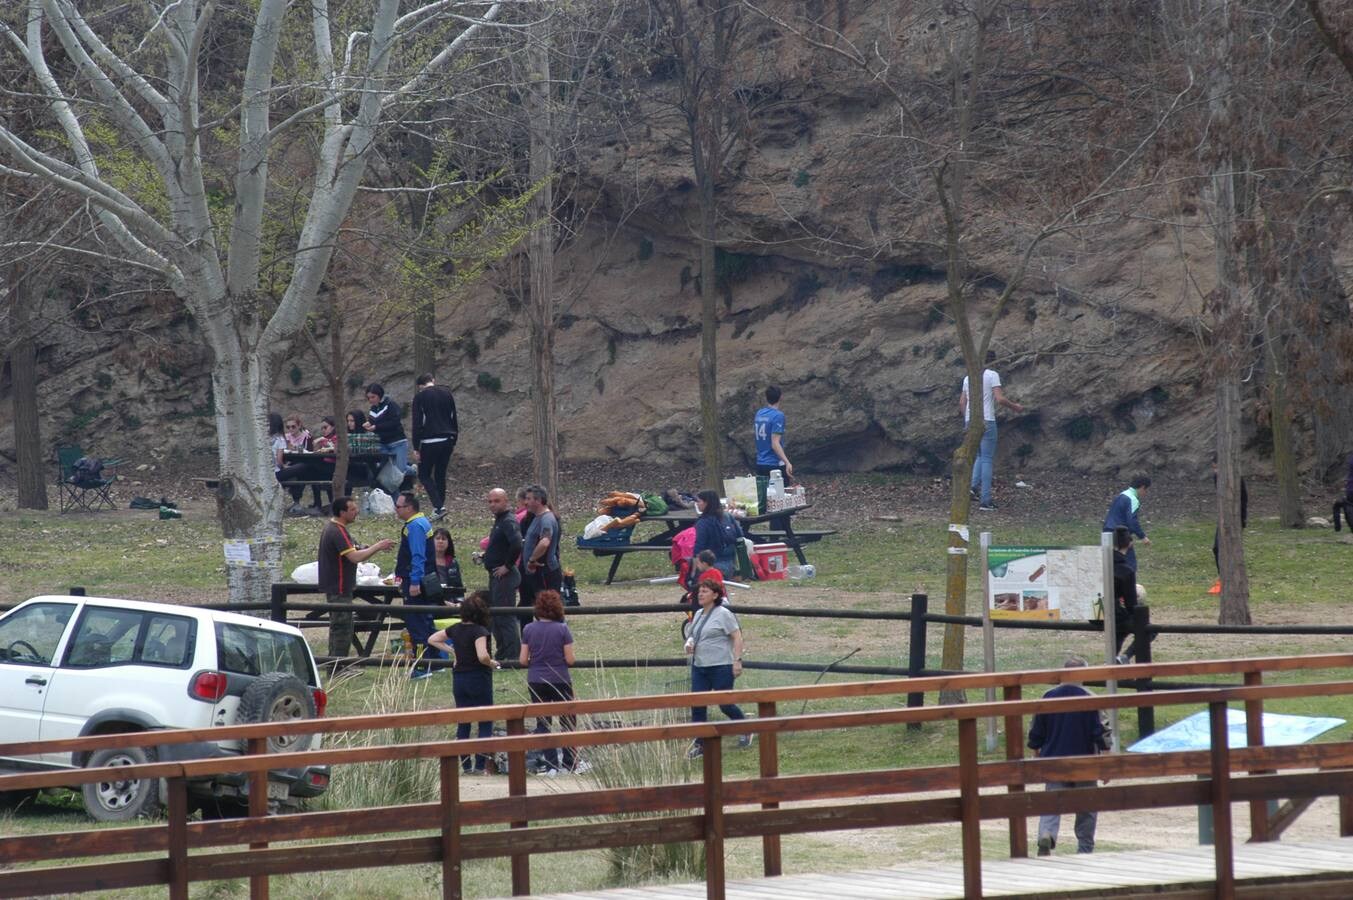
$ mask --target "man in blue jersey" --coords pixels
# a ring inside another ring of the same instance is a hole
[[[766,405],[757,411],[754,422],[757,474],[767,478],[774,469],[781,469],[786,484],[790,483],[793,469],[783,446],[786,418],[779,406],[782,393],[778,386],[770,385],[765,390]],[[770,521],[773,530],[785,530],[789,517],[778,517]]]

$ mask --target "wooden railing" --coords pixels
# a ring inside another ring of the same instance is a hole
[[[529,894],[531,855],[668,842],[704,841],[709,897],[724,896],[724,842],[731,838],[761,837],[766,876],[781,874],[780,837],[785,834],[950,822],[960,822],[966,896],[982,896],[980,821],[1008,819],[1011,855],[1028,855],[1026,817],[1083,810],[1147,809],[1213,804],[1218,897],[1233,894],[1231,801],[1249,801],[1252,839],[1272,839],[1267,800],[1339,796],[1340,834],[1353,833],[1353,741],[1264,748],[1261,715],[1264,700],[1353,695],[1353,680],[1264,684],[1265,673],[1350,669],[1353,654],[1032,671],[435,711],[0,745],[0,756],[244,739],[251,752],[236,758],[0,776],[0,791],[92,783],[112,776],[166,779],[167,821],[126,827],[0,838],[0,860],[13,865],[58,861],[62,864],[0,872],[0,897],[164,884],[174,898],[187,897],[189,882],[249,877],[252,897],[267,897],[270,875],[440,862],[444,897],[460,897],[463,860],[509,856],[513,894]],[[1037,713],[1146,706],[1207,705],[1214,737],[1210,751],[1034,759],[1024,758],[1024,717]],[[439,801],[396,807],[266,816],[267,770],[322,763],[338,766],[416,758],[439,760]],[[525,753],[565,745],[576,747],[703,738],[702,779],[697,783],[526,796]],[[957,721],[957,765],[789,776],[778,775],[778,735],[936,721]],[[507,722],[509,736],[479,740],[440,741],[267,755],[267,736],[450,725],[489,717]],[[607,728],[543,735],[525,735],[526,718],[541,715],[592,717],[618,713],[679,709],[693,704],[756,703],[759,718],[728,722]],[[1025,686],[1119,677],[1173,678],[1243,674],[1245,686],[1037,700],[1022,699]],[[223,772],[249,773],[250,817],[221,822],[188,822],[187,781]],[[509,754],[508,798],[461,801],[459,755],[500,751]],[[755,778],[724,780],[723,741],[744,734],[759,736],[760,772]],[[990,688],[1004,692],[1002,701],[921,708],[902,707],[906,693]],[[783,702],[896,697],[896,707],[778,716]],[[978,763],[978,719],[997,716],[1005,722],[1006,760]],[[1227,703],[1245,703],[1250,747],[1232,751],[1225,744]],[[955,792],[950,796],[783,808],[782,803],[922,793]],[[1097,781],[1147,778],[1148,782],[1030,793],[1025,785],[1049,781]],[[669,815],[561,826],[537,823],[650,813]],[[142,859],[70,863],[72,859],[150,853]],[[362,840],[358,836],[429,831],[436,834]],[[980,794],[982,788],[1006,786],[1006,794]],[[509,826],[467,833],[467,826]],[[228,852],[193,852],[222,847],[244,847]]]

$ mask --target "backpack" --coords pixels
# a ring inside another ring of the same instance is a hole
[[[575,576],[572,570],[565,570],[562,579],[562,583],[559,592],[564,605],[572,607],[577,607],[581,605]]]
[[[97,458],[82,456],[72,465],[71,474],[69,481],[77,485],[99,485],[102,480],[103,461]]]

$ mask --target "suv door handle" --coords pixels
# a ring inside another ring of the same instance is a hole
[[[48,679],[44,677],[36,675],[27,677],[24,684],[40,686],[44,686],[48,684]]]

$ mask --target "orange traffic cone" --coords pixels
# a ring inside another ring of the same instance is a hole
[[[1222,589],[1222,583],[1220,578],[1218,578],[1207,592],[1211,595],[1216,595],[1221,593]]]

